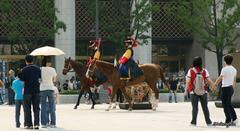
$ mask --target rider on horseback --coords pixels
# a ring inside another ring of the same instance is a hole
[[[89,41],[90,43],[89,48],[92,49],[93,52],[92,53],[87,63],[87,67],[89,67],[89,66],[93,61],[94,60],[99,60],[100,58],[100,53],[99,48],[101,43],[101,39],[99,38],[97,38],[97,39]]]
[[[143,71],[139,68],[137,63],[134,61],[133,57],[134,53],[133,51],[133,47],[137,47],[138,43],[133,37],[132,35],[131,37],[127,37],[125,41],[124,40],[125,45],[127,48],[125,52],[121,58],[119,59],[119,63],[120,65],[118,71],[120,75],[120,79],[125,80],[130,80],[134,78],[136,78],[143,75]]]
[[[98,39],[92,40],[90,42],[89,48],[92,49],[93,52],[92,52],[91,56],[90,56],[86,66],[87,66],[87,68],[91,67],[89,66],[94,62],[92,61],[99,60],[101,55],[99,48],[100,48],[101,40],[101,38],[96,38]],[[97,70],[94,75],[93,78],[90,78],[95,81],[102,82],[106,81],[106,77],[98,70]],[[86,76],[88,77],[87,74]]]

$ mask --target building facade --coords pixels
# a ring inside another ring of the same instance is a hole
[[[175,4],[170,2],[167,0],[154,0],[152,4],[160,6],[160,11],[152,13],[152,18],[153,24],[150,31],[151,39],[148,45],[140,46],[135,49],[135,59],[143,63],[153,63],[160,64],[170,75],[175,74],[181,71],[186,71],[191,66],[191,62],[194,56],[201,56],[203,59],[206,67],[215,78],[217,75],[217,62],[215,54],[212,53],[202,48],[192,36],[191,33],[187,32],[182,24],[175,17],[167,15],[163,8],[165,6],[176,6]],[[64,63],[64,57],[70,57],[74,59],[83,61],[88,59],[89,53],[88,44],[91,39],[95,38],[95,18],[91,16],[86,5],[86,0],[52,0],[51,2],[53,7],[57,8],[59,12],[57,14],[58,19],[66,24],[66,31],[60,30],[58,32],[53,39],[45,40],[45,45],[54,46],[63,50],[67,55],[55,57],[55,66],[59,75],[64,79],[66,78],[61,75]],[[112,62],[116,55],[115,53],[119,46],[114,45],[109,39],[107,39],[110,34],[99,26],[99,35],[105,41],[101,48],[102,59]],[[14,46],[10,44],[12,42],[7,40],[7,29],[2,25],[0,25],[0,47],[1,59],[8,60],[7,55],[26,55],[22,53],[14,53]],[[28,12],[34,11],[30,8],[36,6],[32,0],[12,0],[14,7],[13,17],[24,15],[28,16]],[[117,12],[110,0],[99,0],[99,6],[106,5],[105,12],[108,16]],[[44,33],[39,36],[35,36],[33,28],[27,27],[27,29],[22,31],[25,37],[33,38],[38,37],[44,40]],[[54,26],[50,18],[44,22],[43,26],[47,26],[50,28]],[[112,24],[100,14],[100,20],[101,24]],[[130,12],[131,8],[126,8],[126,12]],[[4,15],[0,15],[0,20],[4,19]],[[30,9],[26,10],[27,6]],[[121,30],[120,25],[118,30]],[[37,44],[36,47],[40,45],[41,44]],[[14,45],[17,46],[18,42]],[[125,1],[129,3],[129,0]],[[21,60],[23,57],[19,57]],[[129,25],[125,26],[130,26],[130,22]]]

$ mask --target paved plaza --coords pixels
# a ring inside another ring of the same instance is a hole
[[[205,123],[202,111],[199,105],[198,123],[196,127],[190,126],[191,114],[191,106],[189,102],[184,102],[182,103],[159,103],[158,111],[144,110],[134,110],[130,112],[126,110],[122,110],[118,108],[109,112],[104,111],[108,105],[106,104],[99,104],[95,106],[95,110],[91,110],[89,105],[84,104],[80,105],[77,110],[73,110],[73,104],[63,104],[57,105],[57,128],[52,129],[50,128],[40,128],[40,130],[63,131],[218,131],[222,130],[235,131],[240,131],[240,125],[226,129],[225,127],[207,127]],[[5,131],[24,130],[22,124],[20,129],[15,129],[14,114],[14,106],[0,105],[0,130]],[[213,102],[209,102],[209,108],[212,121],[223,121],[224,117],[223,110],[215,107]],[[236,109],[237,114],[240,119],[240,109]],[[21,121],[23,124],[23,117]]]

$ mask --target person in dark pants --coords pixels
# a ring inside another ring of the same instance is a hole
[[[4,84],[0,78],[0,105],[3,104],[4,104],[4,102],[2,96],[2,92]],[[0,73],[0,75],[1,75],[1,74]]]
[[[177,80],[176,75],[173,75],[169,82],[170,86],[169,95],[169,103],[172,103],[172,94],[174,94],[174,98],[176,104],[177,102],[177,98],[178,84],[178,78]]]
[[[22,73],[20,78],[24,83],[24,93],[23,98],[24,116],[24,128],[27,129],[39,129],[39,116],[40,106],[39,108],[40,98],[39,94],[40,92],[40,85],[39,81],[41,77],[41,71],[39,67],[33,64],[33,56],[29,55],[28,54],[25,58],[25,63],[26,61],[27,66],[22,69]],[[31,106],[33,107],[34,119],[34,127],[33,127],[31,111]]]
[[[119,89],[118,88],[116,95],[117,93],[116,100],[117,102],[122,103],[123,103],[124,98],[121,90]]]
[[[7,82],[8,80],[7,85],[7,87],[6,85],[8,92],[8,105],[12,105],[16,103],[15,102],[14,98],[15,94],[12,88],[12,83],[15,79],[15,73],[12,69],[10,70],[9,71],[9,76]]]
[[[237,120],[237,116],[235,111],[231,103],[231,100],[234,93],[234,91],[236,87],[236,79],[237,71],[232,65],[233,58],[231,55],[227,55],[225,56],[224,57],[224,65],[226,65],[222,68],[221,73],[217,80],[216,79],[215,86],[217,86],[222,80],[221,92],[222,90],[221,95],[222,103],[226,119],[225,118],[225,123],[230,123],[232,122],[236,124],[238,122]]]
[[[210,116],[207,104],[208,104],[208,97],[207,99],[208,93],[207,85],[211,84],[212,85],[214,86],[212,81],[209,77],[209,74],[207,70],[203,68],[202,67],[202,61],[201,57],[198,57],[198,56],[194,58],[192,68],[189,69],[186,78],[186,88],[184,95],[186,96],[189,92],[192,106],[192,116],[191,125],[196,126],[197,122],[198,107],[198,103],[199,99],[200,101],[205,118],[205,121],[208,126],[210,126],[212,125],[212,121],[210,120]],[[195,91],[194,93],[194,87],[196,87],[196,83],[194,82],[197,74],[195,72],[201,73],[200,74],[204,80],[204,86],[205,84],[203,91],[204,93],[201,95],[197,95]]]

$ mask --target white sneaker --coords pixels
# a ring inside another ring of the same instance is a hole
[[[47,128],[47,126],[45,125],[40,126],[43,128]]]
[[[237,119],[233,121],[234,124],[238,124],[238,119]]]
[[[207,124],[208,127],[212,127],[213,126],[212,122],[211,124]]]
[[[50,125],[50,128],[56,128],[56,125]]]

